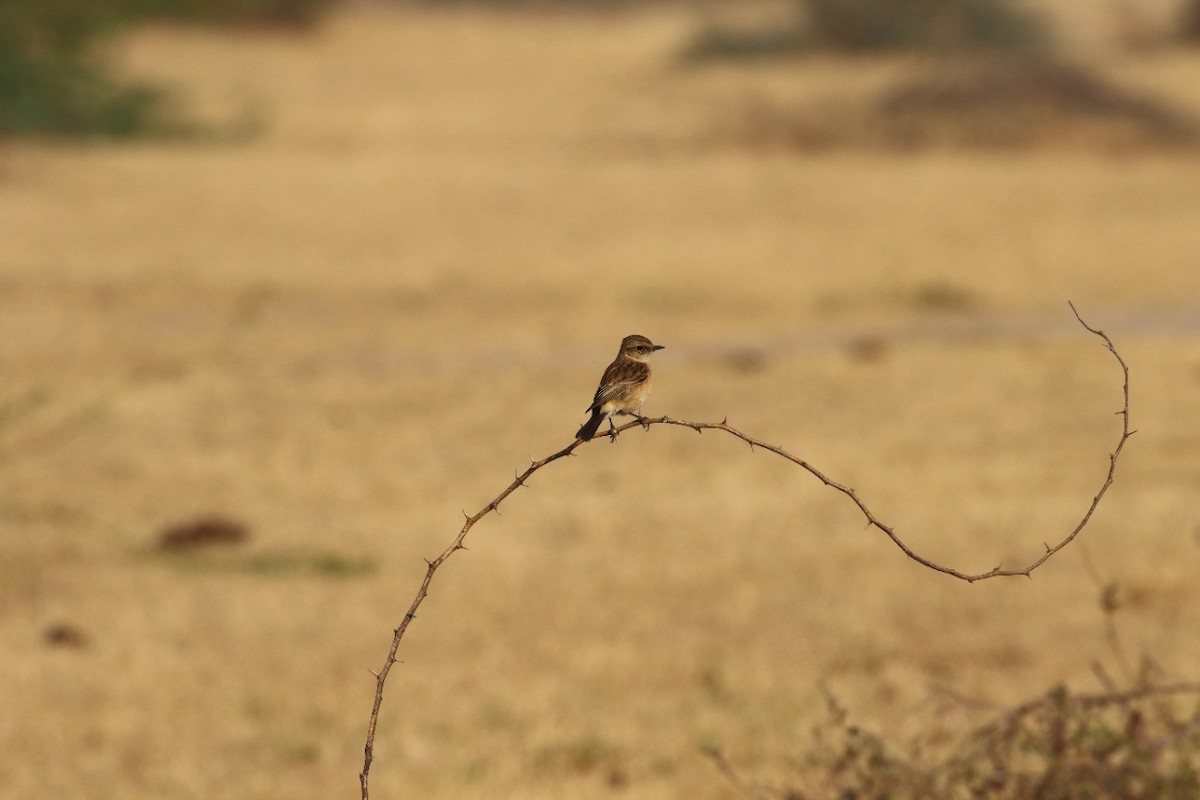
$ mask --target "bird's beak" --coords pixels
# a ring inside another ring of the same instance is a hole
[[[665,346],[659,345],[652,345],[652,349],[655,351],[660,350],[665,348]]]

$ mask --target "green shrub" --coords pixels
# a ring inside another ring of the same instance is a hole
[[[83,54],[69,51],[39,51],[0,32],[0,134],[37,134],[127,136],[147,131],[157,126],[163,118],[163,98],[160,92],[148,86],[121,84],[109,77]]]
[[[124,137],[187,130],[172,116],[163,91],[143,84],[123,82],[111,76],[101,57],[106,37],[128,25],[147,20],[229,25],[266,24],[294,26],[309,24],[334,0],[0,0],[0,135],[43,135]]]

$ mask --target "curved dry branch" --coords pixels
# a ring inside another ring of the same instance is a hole
[[[994,577],[1030,576],[1032,572],[1073,541],[1088,523],[1113,481],[1117,462],[1125,444],[1135,431],[1129,428],[1129,369],[1108,335],[1084,322],[1073,304],[1069,304],[1077,320],[1089,332],[1099,337],[1120,366],[1123,376],[1123,408],[1118,412],[1123,421],[1120,437],[1109,458],[1109,467],[1104,481],[1076,526],[1054,545],[1046,544],[1041,557],[1022,567],[1007,570],[1001,564],[984,573],[966,573],[938,563],[917,553],[898,536],[892,527],[881,521],[867,506],[854,489],[831,479],[814,466],[778,447],[744,433],[727,424],[727,420],[713,423],[688,421],[669,417],[639,418],[612,429],[592,442],[606,437],[611,441],[633,427],[648,428],[653,425],[670,425],[690,428],[696,431],[720,430],[745,442],[752,448],[757,447],[780,456],[807,471],[825,485],[847,496],[866,518],[868,525],[881,531],[910,559],[930,569],[970,583]],[[426,596],[436,571],[454,553],[465,548],[464,542],[469,532],[481,519],[494,511],[535,472],[553,462],[570,455],[587,441],[577,440],[541,460],[533,461],[498,495],[473,515],[467,515],[464,524],[451,544],[433,560],[427,560],[424,578],[404,617],[393,632],[393,638],[383,666],[375,675],[376,687],[364,749],[364,759],[360,779],[362,800],[369,800],[369,773],[374,754],[374,742],[387,676],[397,661],[398,649],[408,627]]]
[[[384,685],[391,668],[397,661],[396,655],[402,639],[417,610],[426,597],[433,577],[439,567],[456,551],[465,549],[464,541],[470,529],[486,515],[497,510],[501,502],[524,483],[535,472],[550,463],[571,454],[583,442],[578,440],[557,452],[538,461],[534,461],[521,473],[497,496],[472,516],[464,515],[466,519],[456,538],[441,554],[431,561],[426,559],[426,573],[415,597],[398,627],[394,629],[392,642],[385,662],[379,673],[373,673],[376,679],[376,689],[364,751],[364,760],[360,778],[362,800],[369,800],[368,779],[370,767],[373,760],[373,747],[378,718],[382,702]]]

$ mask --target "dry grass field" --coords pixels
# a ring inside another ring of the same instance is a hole
[[[960,583],[910,563],[843,498],[789,463],[723,435],[660,426],[593,443],[543,471],[483,522],[442,570],[403,644],[382,712],[371,785],[373,798],[736,798],[701,749],[718,746],[747,776],[794,783],[829,691],[863,727],[904,736],[986,719],[946,692],[998,709],[1065,684],[1096,690],[1095,664],[1126,678],[1105,637],[1099,582],[1117,582],[1126,660],[1152,657],[1166,679],[1200,679],[1200,156],[1197,151],[1040,146],[1013,151],[759,148],[719,134],[747,105],[870,93],[912,64],[880,58],[683,67],[676,59],[696,20],[675,7],[593,16],[360,6],[341,11],[312,33],[141,31],[119,53],[129,71],[174,84],[188,109],[219,128],[249,117],[258,135],[129,144],[0,143],[0,796],[15,798],[327,798],[356,796],[373,677],[430,558],[521,468],[567,444],[620,337],[638,331],[664,344],[647,413],[729,423],[787,449],[852,487],[920,553],[967,571],[1026,562],[1073,527],[1102,481],[1120,430],[1120,371],[1097,339],[1075,324],[1066,301],[1111,335],[1132,369],[1134,436],[1120,462],[1116,483],[1081,538],[1029,578]],[[1105,20],[1080,1],[1078,47],[1113,82],[1199,115],[1200,53],[1165,48],[1131,51],[1104,42]],[[179,553],[158,546],[164,528],[214,514],[246,525],[246,542]]]

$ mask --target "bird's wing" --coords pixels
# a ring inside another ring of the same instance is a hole
[[[630,370],[627,365],[621,365],[621,369],[609,368],[603,377],[594,397],[593,403],[586,410],[590,412],[598,409],[611,399],[622,396],[646,381],[650,374],[649,369],[640,363],[638,369]]]

